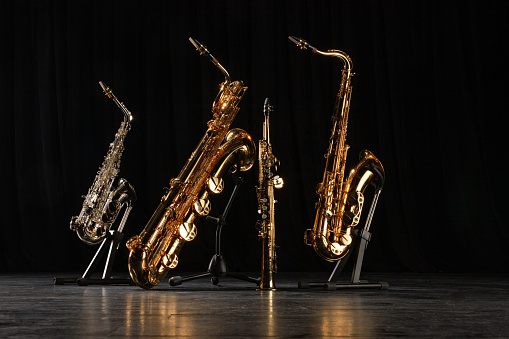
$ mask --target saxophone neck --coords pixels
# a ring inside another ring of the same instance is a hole
[[[351,58],[344,52],[340,50],[331,49],[325,52],[321,51],[316,48],[312,46],[306,41],[300,38],[293,36],[289,36],[289,40],[295,43],[299,48],[304,49],[310,49],[314,53],[320,54],[322,55],[336,57],[342,60],[344,65],[344,68],[349,74],[353,68],[353,64]]]
[[[322,55],[336,57],[342,60],[344,67],[343,67],[341,83],[340,89],[338,93],[338,99],[336,104],[336,108],[338,108],[338,104],[343,101],[345,106],[341,107],[343,111],[347,112],[349,108],[350,90],[351,92],[350,82],[351,78],[354,74],[352,71],[353,67],[353,63],[349,55],[344,52],[340,50],[334,49],[330,49],[326,52],[318,50],[318,49],[312,46],[306,41],[300,38],[293,36],[289,36],[289,39],[302,49],[310,49],[314,53],[320,54]],[[339,119],[338,111],[340,110],[336,109],[333,119]]]
[[[218,61],[208,50],[204,45],[195,39],[189,37],[189,40],[195,47],[200,54],[200,55],[204,55],[209,58],[214,65],[219,68],[219,69],[223,74],[225,77],[225,81],[223,84],[223,88],[228,85],[231,81],[230,75],[229,74],[226,70]]]
[[[118,100],[118,99],[113,93],[110,87],[100,80],[99,83],[104,93],[108,98],[112,99],[123,113],[124,115],[124,121],[126,125],[130,123],[132,121],[133,117],[130,111],[126,108],[124,104]]]

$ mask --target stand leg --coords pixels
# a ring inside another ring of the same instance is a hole
[[[94,279],[90,278],[93,270],[97,265],[97,261],[93,265],[92,262],[89,266],[92,270],[87,269],[87,272],[77,281],[79,286],[94,285],[121,284],[132,284],[132,282],[129,278],[123,279],[115,279],[111,278],[111,275],[113,267],[114,259],[120,243],[123,237],[123,233],[119,232],[115,230],[110,230],[110,243],[109,250],[104,269],[102,279]],[[99,260],[103,256],[106,249],[106,245],[101,249],[101,247],[92,261]],[[101,245],[105,244],[105,241]]]
[[[329,277],[328,282],[332,282],[333,281],[335,276],[339,275],[343,270],[352,252],[350,250],[345,256],[345,257],[339,260],[335,266],[330,276]]]
[[[111,235],[113,236],[113,240],[111,241],[108,256],[106,260],[106,264],[103,273],[102,279],[110,279],[112,273],[114,260],[115,260],[116,253],[119,247],[119,245],[123,237],[123,233],[117,232]]]
[[[352,284],[360,283],[359,279],[363,261],[364,256],[364,252],[370,239],[371,235],[368,231],[361,230],[357,236],[360,240],[358,241],[358,245],[356,249],[356,260],[354,264],[351,280]]]
[[[106,244],[108,240],[112,241],[111,236],[114,236],[113,235],[110,231],[110,236],[103,240],[99,248],[96,252],[88,267],[87,268],[81,278],[84,279],[88,279],[98,266],[100,260],[104,254],[107,248]]]

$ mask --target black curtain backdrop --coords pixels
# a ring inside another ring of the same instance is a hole
[[[139,196],[126,225],[125,239],[140,233],[154,211],[170,179],[176,176],[205,132],[213,101],[224,76],[211,62],[196,51],[187,38],[192,37],[204,43],[235,80],[242,80],[248,88],[232,127],[244,128],[256,141],[262,137],[263,101],[268,96],[276,111],[271,116],[271,140],[286,186],[276,192],[276,223],[279,271],[329,271],[334,265],[322,260],[303,241],[304,231],[314,223],[315,186],[322,178],[334,104],[340,81],[342,61],[300,50],[286,38],[295,34],[321,50],[342,49],[352,57],[355,72],[347,140],[350,146],[347,168],[353,167],[361,150],[370,149],[385,166],[386,180],[371,227],[373,235],[363,265],[365,271],[456,272],[507,272],[509,257],[509,231],[504,210],[507,206],[506,113],[508,29],[509,5],[508,1],[258,1],[37,1],[1,2],[0,7],[1,220],[0,239],[0,271],[83,271],[98,247],[84,245],[69,228],[70,217],[77,213],[123,117],[113,102],[105,97],[97,81],[105,81],[135,117],[127,137],[119,176],[130,180]],[[243,174],[244,181],[223,231],[222,251],[234,271],[258,271],[262,257],[255,224],[258,216],[255,191],[257,167]],[[178,270],[205,270],[214,251],[215,225],[199,220],[197,238],[182,249]],[[221,214],[233,185],[228,178],[226,191],[212,198],[212,215]],[[128,251],[122,243],[114,267],[126,271]]]

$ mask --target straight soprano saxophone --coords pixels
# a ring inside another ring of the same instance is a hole
[[[223,189],[224,185],[222,177],[231,168],[235,166],[242,171],[250,170],[255,160],[255,146],[249,134],[238,128],[228,130],[239,109],[237,106],[246,89],[241,81],[231,81],[228,73],[201,43],[189,37],[191,42],[202,55],[206,55],[226,76],[212,107],[213,119],[208,122],[208,129],[177,177],[170,181],[170,187],[140,235],[134,236],[126,242],[130,251],[128,264],[130,276],[137,285],[146,289],[154,287],[165,277],[169,270],[177,266],[179,253],[185,242],[193,241],[197,233],[195,222],[199,217],[206,216],[210,211],[209,194],[219,194]]]
[[[117,98],[106,84],[99,82],[106,96],[114,101],[125,116],[106,155],[93,183],[84,199],[81,212],[78,216],[73,216],[70,223],[71,230],[76,231],[79,238],[88,245],[95,245],[102,241],[115,221],[123,205],[126,204],[127,207],[119,229],[121,231],[134,202],[136,201],[136,194],[131,184],[126,179],[120,178],[117,188],[112,188],[115,180],[120,170],[121,157],[124,150],[124,140],[131,127],[132,116],[130,111]]]
[[[276,202],[274,198],[274,188],[281,188],[283,185],[283,179],[274,173],[277,169],[279,162],[273,154],[270,141],[269,126],[269,115],[273,108],[269,104],[269,99],[266,98],[264,105],[263,139],[259,140],[258,156],[259,170],[258,185],[256,189],[258,201],[258,211],[262,220],[258,220],[256,225],[259,232],[259,237],[262,241],[262,257],[260,289],[264,289],[271,290],[275,289],[274,275],[277,271],[275,235],[275,215],[274,206]]]
[[[328,150],[325,156],[326,164],[322,182],[317,185],[317,192],[319,199],[316,205],[316,213],[313,229],[307,229],[304,238],[306,244],[314,247],[315,251],[319,256],[328,261],[336,261],[344,257],[350,249],[352,241],[352,228],[358,225],[360,220],[364,202],[364,191],[370,184],[374,186],[380,186],[384,183],[385,174],[382,164],[368,149],[360,152],[358,164],[351,170],[346,181],[344,176],[348,147],[346,140],[346,134],[352,87],[351,82],[353,64],[349,56],[340,50],[329,50],[325,52],[320,51],[302,39],[291,36],[288,38],[302,49],[309,49],[315,53],[339,58],[344,64],[340,88],[336,98],[335,109],[331,119],[333,124]]]

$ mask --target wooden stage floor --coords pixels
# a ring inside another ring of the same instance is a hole
[[[276,278],[277,291],[259,291],[253,283],[231,278],[221,278],[218,285],[213,285],[208,277],[186,282],[173,288],[166,280],[151,290],[145,290],[133,285],[98,285],[80,286],[76,284],[54,285],[53,277],[79,277],[79,274],[52,274],[42,273],[30,274],[0,273],[0,337],[143,337],[240,338],[274,337],[279,338],[317,338],[340,337],[378,338],[399,337],[471,337],[482,338],[509,337],[509,275],[438,275],[385,273],[381,274],[363,274],[362,278],[374,282],[384,281],[391,286],[387,289],[348,289],[326,290],[322,288],[298,289],[298,281],[327,281],[328,272],[314,273],[277,273]]]

